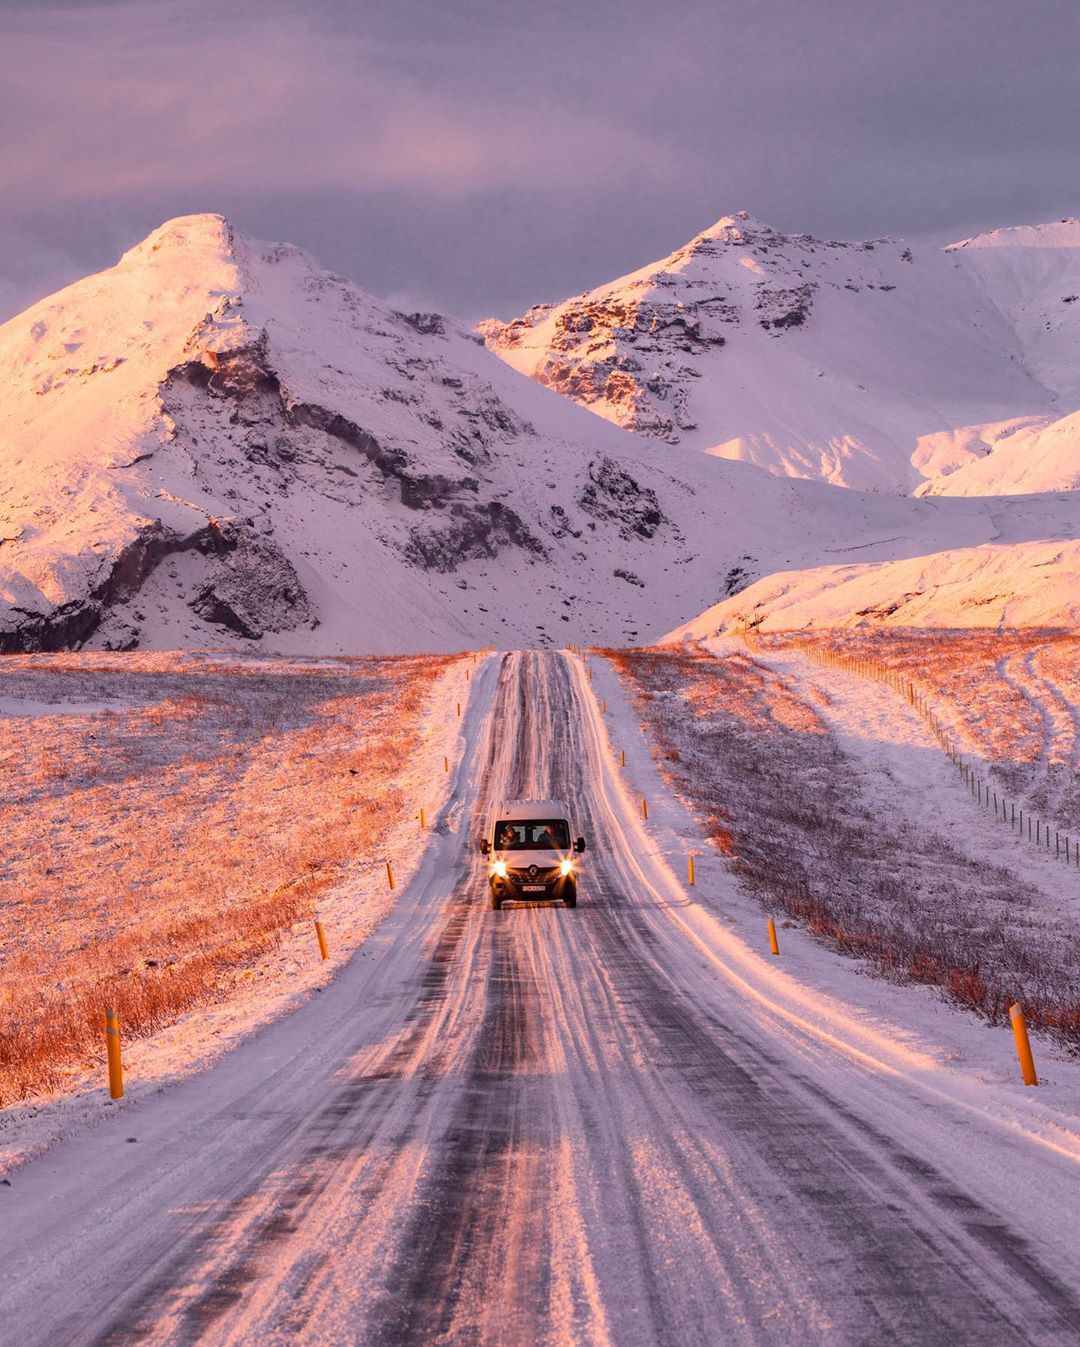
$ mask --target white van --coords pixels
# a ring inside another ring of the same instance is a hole
[[[498,911],[505,901],[539,901],[560,898],[567,907],[577,907],[577,879],[575,857],[585,851],[585,840],[580,836],[573,843],[568,810],[563,802],[554,800],[504,801],[496,809],[487,834],[480,842],[480,852],[490,858],[489,882],[492,908]]]

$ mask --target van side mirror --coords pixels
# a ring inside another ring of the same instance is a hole
[[[489,854],[491,849],[490,841],[486,837],[480,840],[479,847],[480,853],[485,856]]]
[[[582,837],[578,837],[574,848],[576,853],[580,854],[584,852],[586,848],[585,839]]]

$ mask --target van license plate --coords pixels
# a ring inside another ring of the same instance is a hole
[[[522,887],[523,891],[528,892],[544,892],[547,887],[543,884],[523,884]]]

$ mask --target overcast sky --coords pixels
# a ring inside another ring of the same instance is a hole
[[[780,228],[853,238],[890,234],[943,241],[1000,225],[1080,215],[1080,0],[427,0],[120,0],[109,4],[0,0],[0,319],[79,275],[105,266],[170,215],[218,210],[254,237],[295,242],[375,294],[468,317],[511,316],[534,302],[562,298],[666,254],[720,216],[743,207]]]

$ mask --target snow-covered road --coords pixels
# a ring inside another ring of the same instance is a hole
[[[897,1103],[898,1062],[871,1062],[867,1044],[834,1042],[782,1009],[734,958],[716,921],[678,883],[624,787],[582,664],[564,655],[526,653],[485,661],[473,682],[466,724],[469,747],[422,863],[395,910],[328,988],[206,1071],[16,1171],[0,1195],[0,1338],[14,1344],[240,1343],[487,1344],[912,1344],[1075,1343],[1080,1335],[1080,1274],[1037,1248],[1004,1215],[925,1152],[926,1118]],[[569,797],[588,840],[579,908],[488,909],[478,825],[498,796]],[[1045,1148],[1045,1186],[1068,1203],[1076,1157]],[[941,1128],[957,1123],[941,1099]]]

